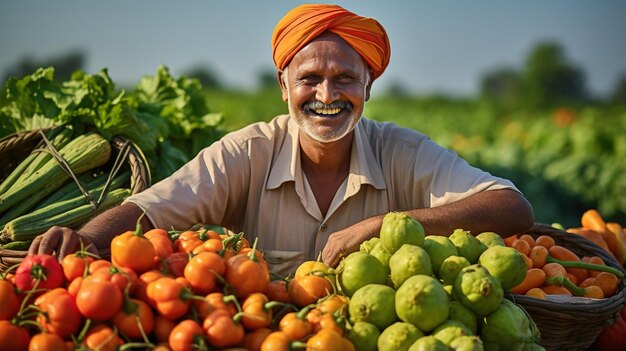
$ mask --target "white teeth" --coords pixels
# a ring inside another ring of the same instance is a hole
[[[331,108],[333,109],[327,108],[323,108],[321,109],[314,109],[315,113],[323,115],[333,115],[338,113],[342,110],[339,108]]]

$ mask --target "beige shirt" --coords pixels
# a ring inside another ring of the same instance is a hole
[[[244,234],[251,242],[258,236],[257,247],[262,250],[273,272],[284,275],[293,270],[303,261],[315,259],[322,250],[330,234],[369,217],[395,211],[437,206],[458,200],[480,191],[507,188],[516,189],[510,181],[496,177],[469,165],[455,153],[440,146],[421,133],[389,123],[382,123],[362,118],[355,129],[352,147],[349,175],[337,192],[326,215],[322,216],[301,166],[298,138],[299,126],[287,115],[281,115],[267,123],[257,123],[227,135],[199,153],[196,157],[171,176],[148,189],[127,199],[147,211],[147,216],[155,227],[185,229],[199,223],[220,225]]]

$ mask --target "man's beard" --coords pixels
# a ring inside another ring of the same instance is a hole
[[[351,104],[344,102],[335,102],[328,105],[322,103],[318,101],[311,103],[306,103],[300,108],[293,106],[289,97],[288,102],[289,114],[293,117],[306,135],[319,142],[326,143],[337,141],[344,137],[352,131],[360,118],[360,116],[356,116]],[[325,130],[317,125],[313,114],[308,114],[307,111],[311,111],[316,106],[328,106],[328,108],[340,107],[342,112],[350,114],[339,127]]]

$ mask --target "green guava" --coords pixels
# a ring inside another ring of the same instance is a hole
[[[378,328],[373,324],[366,322],[360,321],[355,323],[349,328],[346,331],[345,337],[352,342],[356,350],[363,351],[377,351],[377,341],[381,333]]]
[[[417,327],[412,324],[404,322],[396,322],[383,330],[377,341],[378,351],[406,351],[418,339],[424,336],[424,334]]]
[[[524,254],[513,248],[505,246],[500,246],[496,245],[485,250],[481,255],[478,262],[489,271],[489,273],[499,279],[503,289],[507,290],[516,286],[525,279],[527,272],[525,261]]]
[[[422,337],[417,340],[409,347],[408,351],[451,351],[449,347],[438,339],[431,335]]]
[[[458,321],[448,319],[441,324],[435,329],[430,333],[445,344],[448,345],[456,338],[462,336],[469,336],[474,335],[470,329],[462,323]]]
[[[387,270],[377,258],[369,254],[358,251],[350,254],[342,260],[339,270],[339,274],[338,278],[340,286],[344,294],[350,297],[360,288],[369,284],[386,284],[388,275]]]
[[[370,252],[370,254],[378,259],[387,270],[388,274],[389,272],[389,260],[391,256],[391,255],[380,242],[374,246]]]
[[[499,306],[503,299],[503,290],[499,280],[493,276],[483,267],[479,264],[475,264],[464,268],[458,274],[453,285],[453,294],[455,298],[475,313],[479,317],[485,316],[495,310]]]
[[[408,244],[404,244],[390,257],[389,264],[391,279],[396,289],[400,287],[405,280],[414,275],[421,274],[430,276],[432,273],[431,262],[428,254],[425,250],[418,246]]]
[[[477,332],[477,318],[475,314],[468,308],[459,301],[453,300],[450,303],[450,307],[449,320],[455,320],[460,322],[470,329],[470,330],[474,336]]]
[[[366,253],[370,253],[373,247],[380,242],[380,238],[378,237],[374,237],[361,243],[359,247],[359,251],[362,252]]]
[[[471,265],[469,261],[465,257],[459,256],[450,256],[443,261],[439,269],[438,276],[444,284],[449,285],[453,284],[455,280],[457,275],[462,269]]]
[[[452,241],[448,238],[444,236],[430,235],[425,237],[422,247],[428,254],[430,258],[433,272],[437,274],[442,263],[445,259],[449,257],[458,255],[457,249]]]
[[[480,255],[483,251],[487,249],[487,246],[467,231],[461,229],[457,229],[448,237],[454,244],[458,252],[458,255],[466,258],[472,264],[477,263]]]
[[[408,244],[420,246],[423,244],[425,233],[424,229],[421,223],[417,221],[404,212],[390,212],[384,216],[380,231],[380,241],[391,255],[396,251],[404,244]]]
[[[443,322],[448,319],[449,313],[449,297],[440,282],[434,278],[430,276],[420,274],[408,278],[397,290],[395,297],[395,308],[400,319],[405,322],[413,324],[419,328],[422,332],[429,332]]]
[[[498,245],[501,246],[506,246],[504,241],[502,237],[496,233],[494,232],[484,232],[477,235],[476,238],[482,242],[485,246],[490,247]]]
[[[350,299],[348,306],[349,317],[351,322],[367,322],[375,325],[380,330],[384,330],[385,328],[398,320],[395,307],[395,299],[396,291],[392,288],[386,285],[378,284],[369,284],[356,291]]]
[[[455,351],[484,351],[485,349],[482,340],[477,336],[461,336],[456,338],[451,342],[449,346]]]
[[[532,320],[523,309],[511,301],[504,299],[498,307],[491,313],[480,319],[480,335],[486,349],[521,351],[526,347],[535,343],[539,340],[539,335],[538,330]]]

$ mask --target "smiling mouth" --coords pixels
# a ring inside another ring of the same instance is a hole
[[[334,117],[338,115],[344,111],[348,111],[348,112],[352,110],[352,106],[350,103],[343,101],[334,102],[330,104],[324,104],[318,101],[310,103],[306,103],[303,107],[303,111],[304,110],[311,114],[322,117]]]

